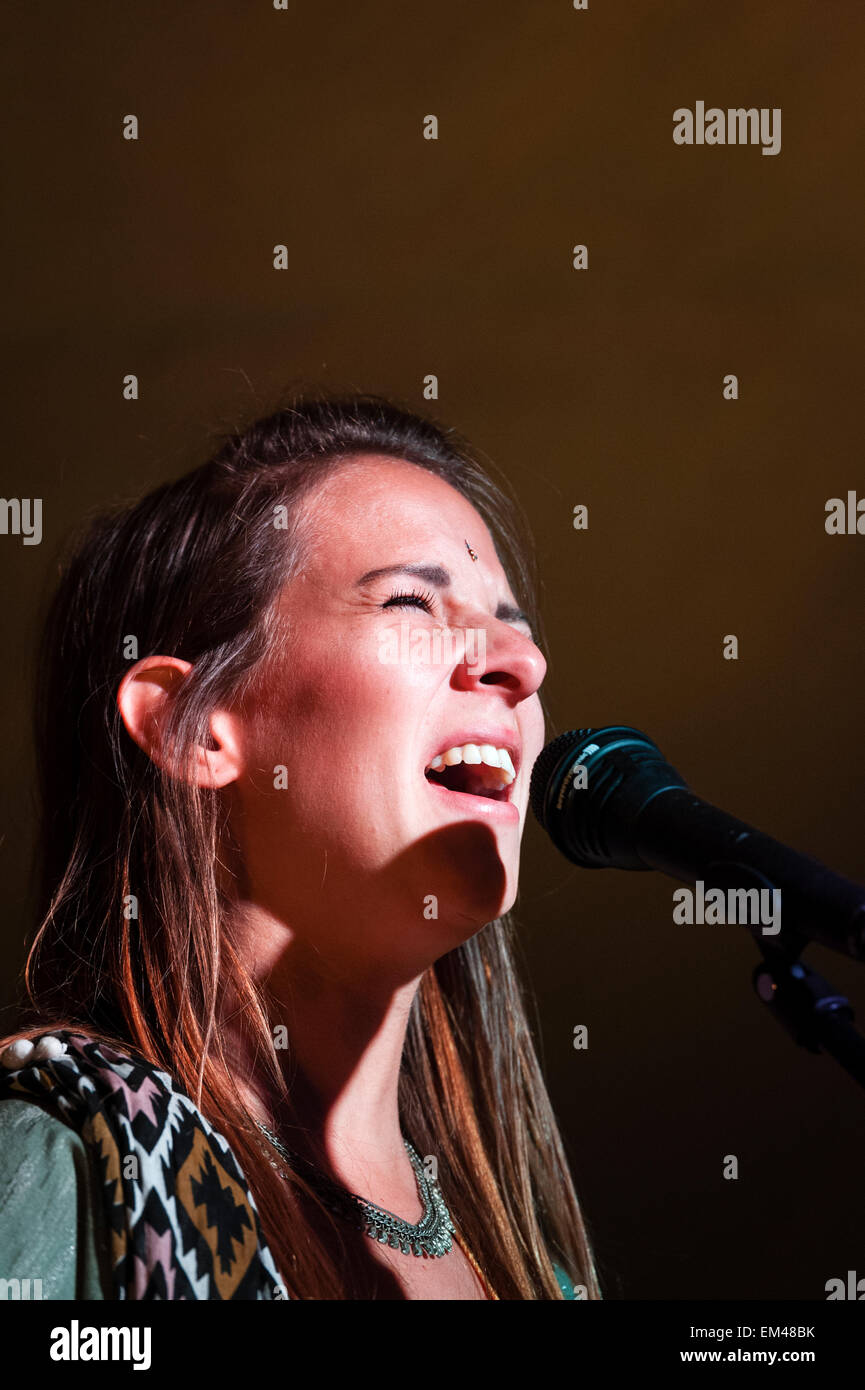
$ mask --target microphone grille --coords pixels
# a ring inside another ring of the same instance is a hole
[[[535,816],[542,828],[548,830],[545,807],[547,790],[552,772],[571,746],[576,748],[580,742],[592,733],[591,729],[569,730],[561,734],[545,746],[534,764],[530,784],[530,805]]]

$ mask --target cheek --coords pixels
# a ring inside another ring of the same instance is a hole
[[[526,764],[535,760],[543,748],[545,740],[545,720],[539,697],[534,694],[527,703],[523,719],[524,754]]]
[[[266,688],[259,692],[247,726],[246,748],[249,766],[265,773],[277,762],[294,768],[302,782],[353,784],[358,767],[392,767],[407,743],[429,701],[435,674],[421,665],[389,664],[378,659],[379,647],[340,646],[336,643],[305,648],[285,660],[269,677]]]

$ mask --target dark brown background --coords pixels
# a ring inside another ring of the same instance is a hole
[[[35,548],[3,536],[5,780],[0,818],[5,963],[17,969],[28,918],[26,864],[32,842],[27,673],[40,595],[67,525],[118,495],[133,495],[203,460],[210,432],[254,417],[292,379],[392,393],[462,429],[511,477],[532,522],[544,579],[554,728],[627,721],[649,731],[698,793],[854,878],[865,879],[862,586],[865,538],[825,535],[825,500],[865,486],[861,440],[864,14],[860,0],[769,3],[552,3],[322,3],[275,12],[268,3],[8,4],[4,381],[8,386],[2,494],[44,498],[44,542]],[[563,1125],[609,1299],[823,1298],[826,1279],[865,1269],[862,1199],[865,1094],[830,1060],[795,1049],[750,993],[756,950],[743,929],[673,926],[670,879],[572,869],[530,824],[520,911],[551,1093]],[[674,146],[671,113],[700,99],[708,105],[782,108],[782,148]],[[846,959],[812,948],[807,958],[865,1011],[865,975]],[[121,378],[138,373],[142,399],[122,401]],[[290,246],[291,271],[272,270],[274,243]],[[421,379],[438,374],[441,399],[425,406]],[[574,243],[589,245],[589,271],[570,268]],[[739,662],[722,660],[723,634],[739,635]],[[123,115],[140,117],[138,143],[120,138]],[[739,375],[740,400],[722,400],[722,376]],[[721,1179],[724,1154],[740,1157],[739,1181]],[[589,531],[572,530],[576,502],[590,506]],[[572,1050],[575,1024],[589,1025],[589,1051]],[[421,139],[427,113],[441,122],[438,142]]]

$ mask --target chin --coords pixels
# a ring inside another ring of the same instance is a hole
[[[513,908],[517,895],[517,877],[508,875],[507,881],[502,890],[494,893],[476,893],[466,900],[465,913],[475,923],[478,930],[488,923],[502,916]]]

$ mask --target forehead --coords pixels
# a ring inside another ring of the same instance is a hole
[[[316,486],[302,504],[302,528],[307,544],[307,558],[311,562],[352,566],[373,549],[408,549],[432,560],[444,549],[452,560],[456,554],[471,563],[465,544],[466,539],[490,569],[502,572],[489,529],[471,502],[444,479],[409,461],[377,455],[348,460]]]

